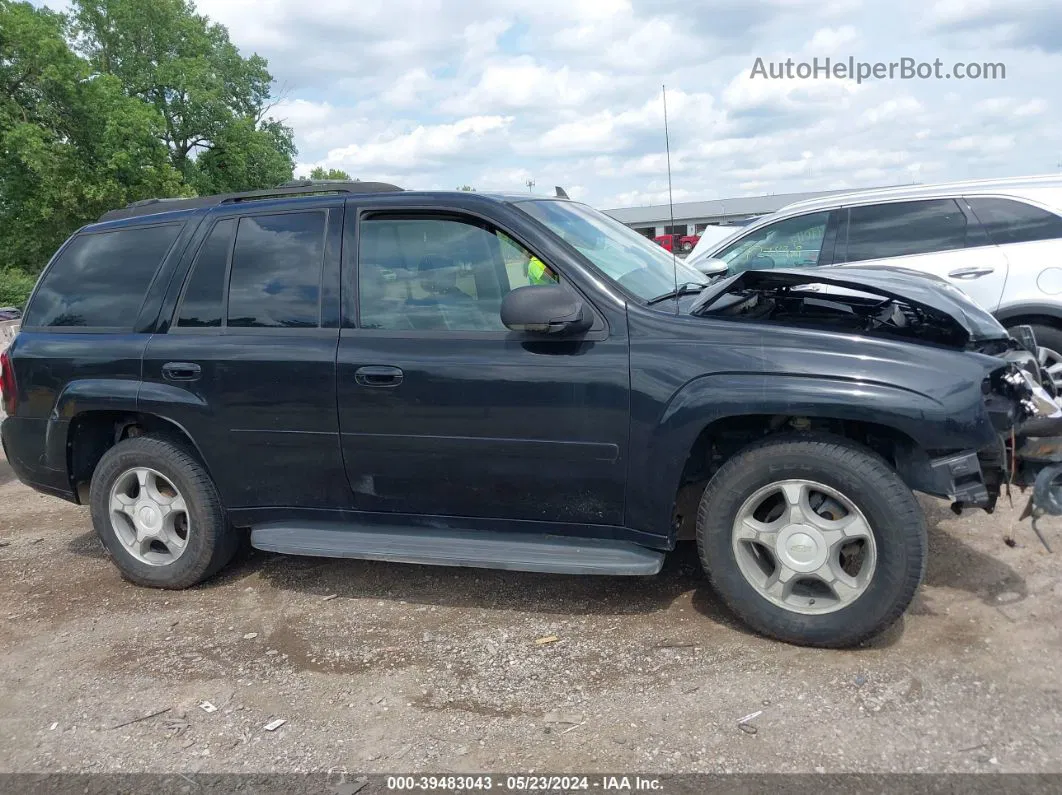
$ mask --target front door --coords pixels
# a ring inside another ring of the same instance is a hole
[[[338,358],[338,402],[343,455],[355,507],[362,511],[608,525],[622,524],[629,421],[629,358],[625,317],[598,316],[594,329],[579,339],[543,339],[508,331],[500,322],[500,301],[509,290],[534,283],[567,282],[560,263],[541,261],[511,234],[477,217],[395,209],[393,200],[382,209],[349,207],[345,253],[344,305],[351,310],[341,334]]]

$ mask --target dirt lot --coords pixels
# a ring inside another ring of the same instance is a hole
[[[1062,554],[1047,556],[1026,526],[1016,527],[1017,510],[953,517],[943,503],[925,502],[931,525],[931,559],[925,585],[905,619],[873,644],[852,652],[824,652],[791,647],[752,636],[736,623],[705,586],[691,549],[680,549],[653,579],[599,579],[294,558],[249,551],[208,586],[176,594],[126,585],[105,558],[84,510],[36,494],[19,484],[0,457],[0,771],[312,771],[343,767],[361,772],[446,771],[711,771],[1062,771],[1062,620]],[[749,731],[738,728],[738,718],[762,710]],[[1049,534],[1062,551],[1062,527],[1055,523]],[[263,727],[277,717],[288,722],[272,733]],[[197,705],[205,699],[219,708],[210,714]],[[1003,543],[1012,531],[1018,546]]]

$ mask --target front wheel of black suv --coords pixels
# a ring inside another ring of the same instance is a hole
[[[209,578],[232,559],[240,538],[228,523],[217,490],[203,466],[189,451],[165,437],[142,436],[123,440],[106,452],[95,469],[90,488],[91,513],[96,532],[123,576],[138,585],[170,589],[184,589]]]
[[[927,534],[923,512],[911,491],[881,457],[852,441],[824,434],[785,435],[754,444],[729,459],[712,478],[701,499],[697,520],[697,540],[701,560],[714,589],[737,615],[759,633],[794,644],[833,648],[854,646],[889,627],[907,608],[924,574]]]

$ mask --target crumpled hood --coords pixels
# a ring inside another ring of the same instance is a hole
[[[810,284],[831,285],[868,294],[866,298],[892,299],[933,316],[937,322],[950,321],[955,327],[954,343],[964,336],[963,344],[1007,339],[1008,335],[1003,326],[988,312],[975,303],[960,290],[942,278],[903,268],[844,266],[829,266],[809,269],[750,270],[719,281],[706,288],[697,298],[690,310],[691,314],[719,314],[713,310],[723,296],[738,296],[756,293],[801,296],[809,303],[816,300],[823,306],[830,304],[843,305],[853,303],[853,297],[815,293],[791,292],[792,288]]]

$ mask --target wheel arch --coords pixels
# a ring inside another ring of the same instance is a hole
[[[165,436],[185,448],[210,472],[209,466],[191,435],[180,423],[159,414],[138,412],[129,410],[91,409],[77,413],[70,421],[66,441],[66,470],[79,504],[87,504],[87,489],[100,460],[107,451],[124,439],[149,434]]]
[[[907,462],[918,458],[919,444],[908,434],[890,425],[879,422],[846,419],[842,417],[800,414],[750,414],[721,417],[705,425],[693,440],[681,470],[675,490],[675,515],[673,525],[678,539],[688,539],[693,537],[697,506],[702,492],[715,473],[728,461],[750,445],[771,437],[805,434],[833,436],[853,442],[881,457],[913,488],[923,484]]]
[[[1028,324],[1042,324],[1054,327],[1062,330],[1062,306],[1043,302],[1036,303],[1023,303],[999,309],[993,315],[1005,326]]]
[[[981,449],[998,438],[976,395],[950,406],[909,387],[867,381],[806,375],[750,374],[720,374],[695,379],[676,393],[648,435],[641,470],[633,469],[629,480],[627,526],[662,535],[672,545],[682,524],[678,508],[688,496],[681,492],[695,482],[707,483],[713,471],[712,459],[717,440],[737,436],[728,455],[756,440],[783,430],[813,430],[829,432],[862,443],[889,461],[912,488],[925,491],[924,466],[904,468],[899,451],[910,450],[909,459],[924,463],[930,452]]]

